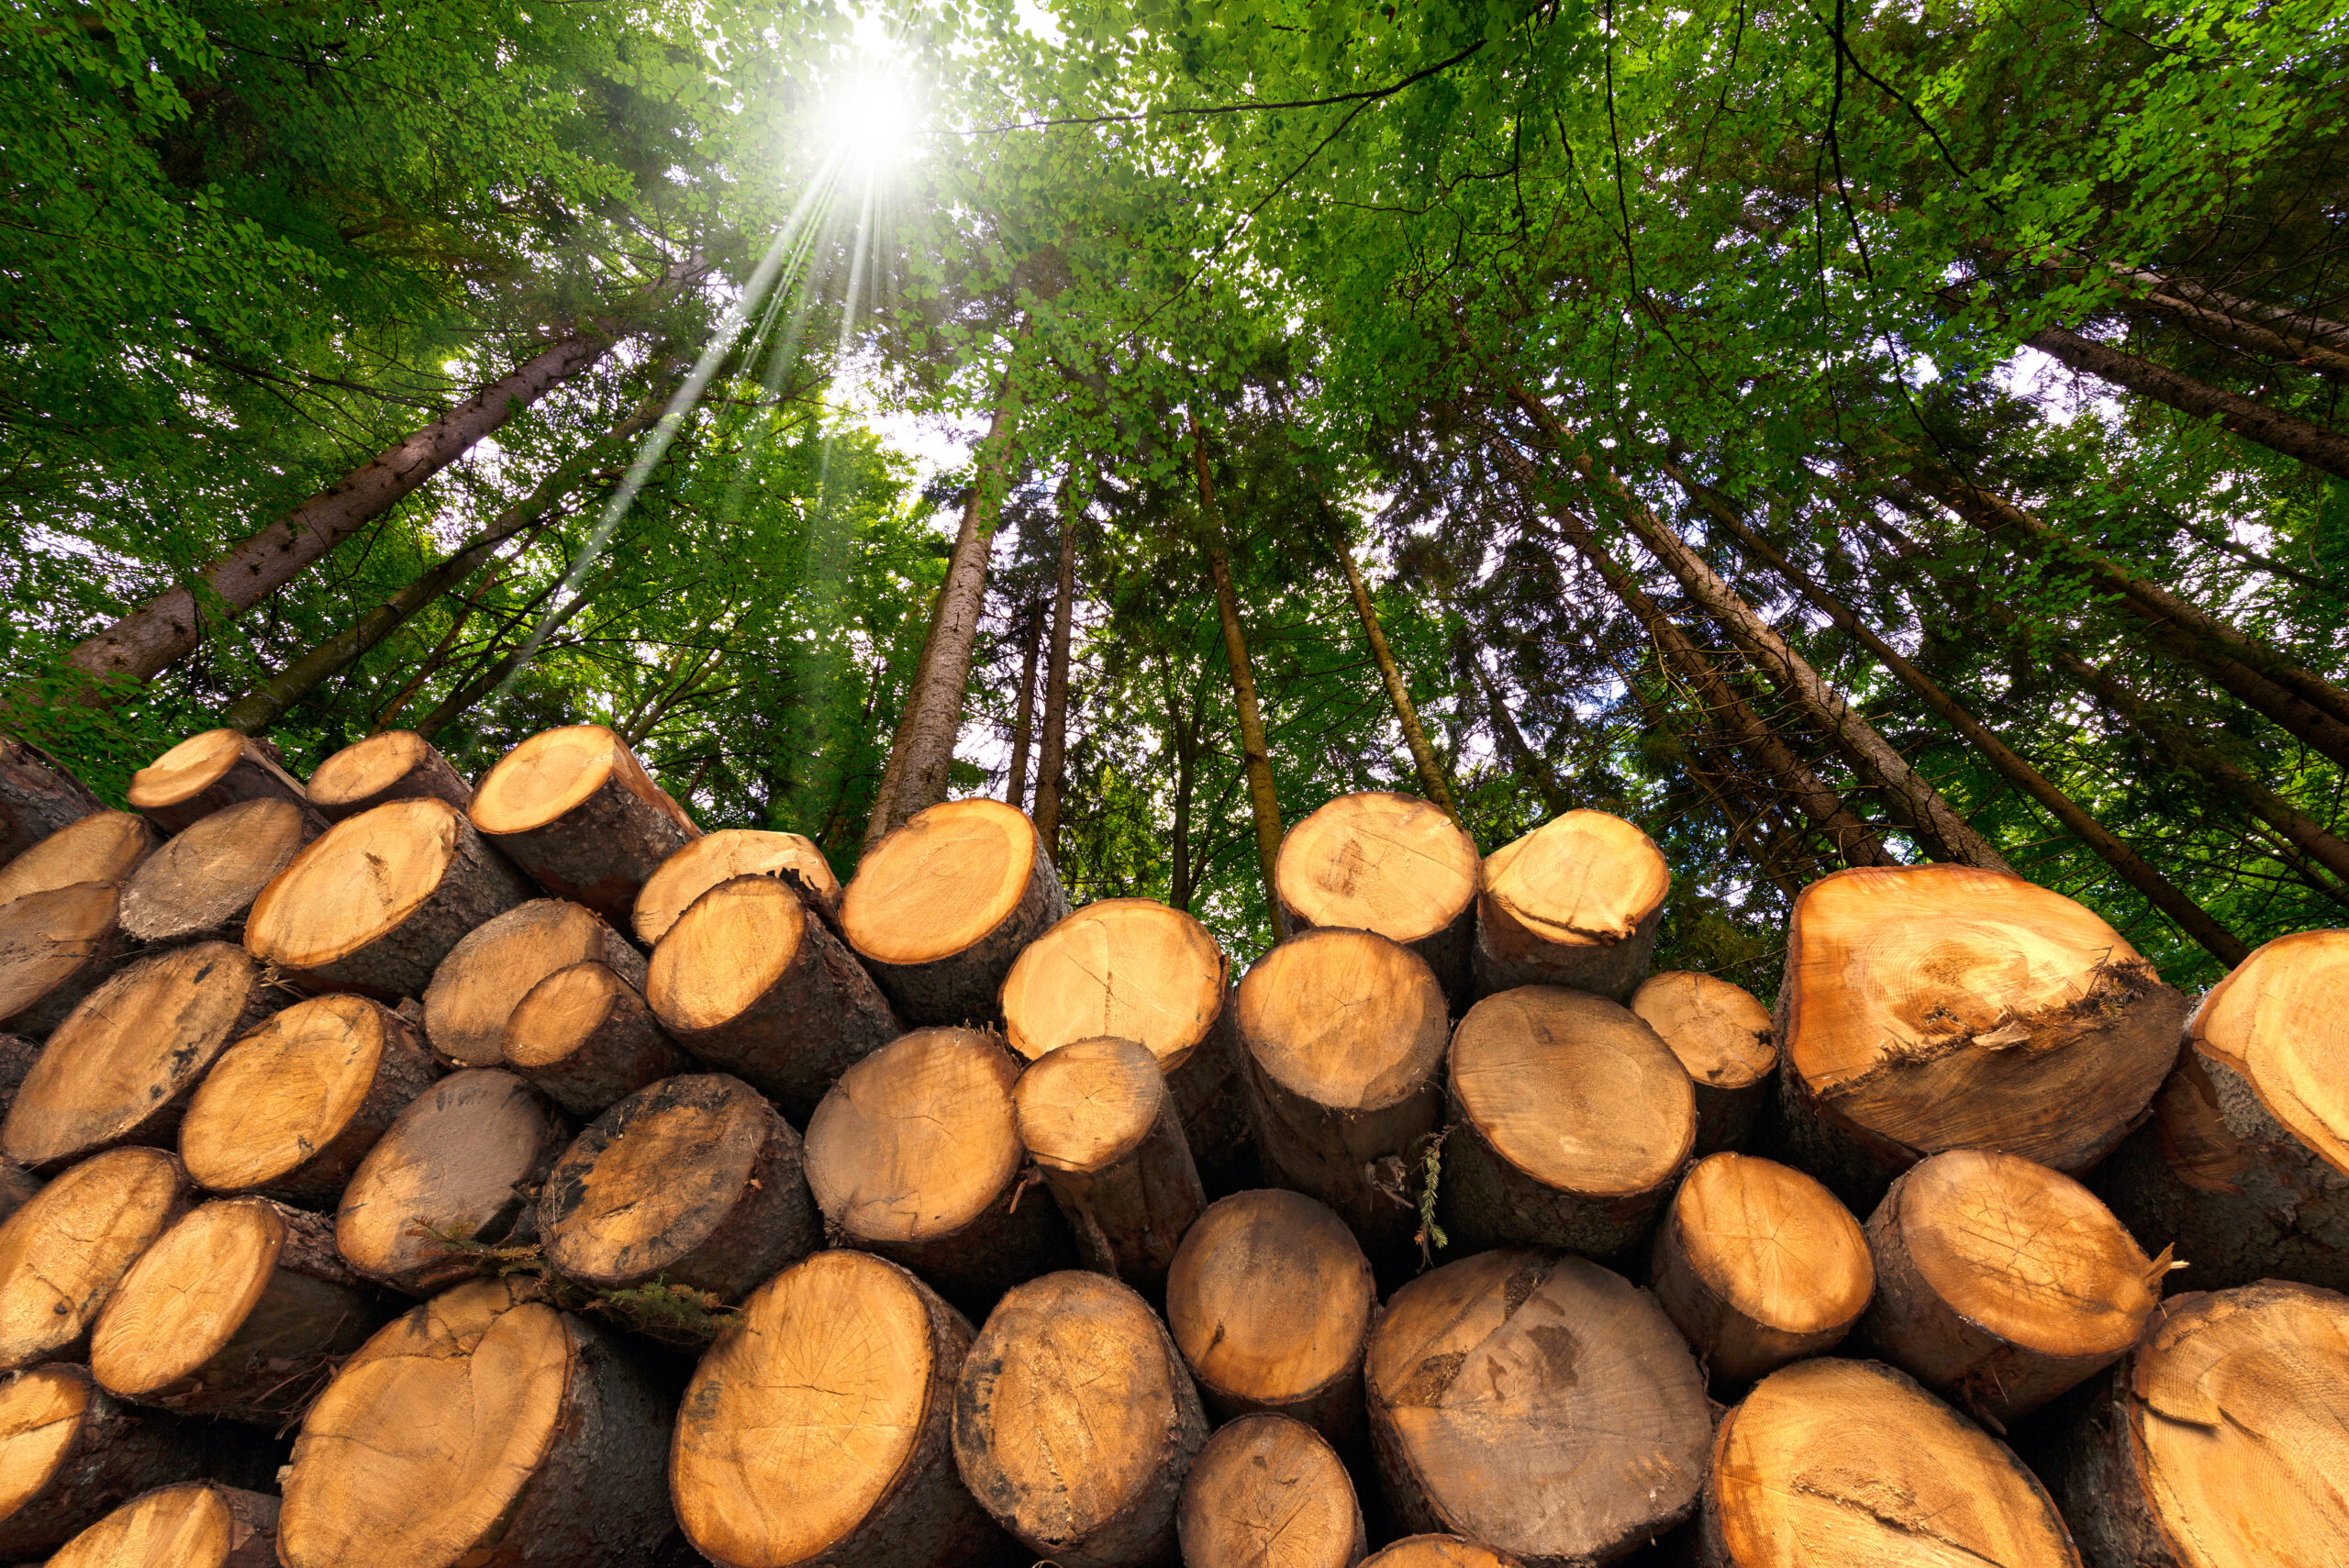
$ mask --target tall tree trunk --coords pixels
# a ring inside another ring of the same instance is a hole
[[[1564,427],[1547,406],[1514,384],[1509,393],[1559,453],[1670,571],[1692,599],[1720,625],[1741,650],[1842,747],[1865,777],[1883,790],[1888,809],[1941,859],[2009,873],[2009,865],[1879,733],[1674,532],[1653,515]]]
[[[1033,738],[1036,676],[1044,628],[1041,605],[1030,605],[1022,617],[1022,662],[1011,757],[1005,798],[1015,808],[1025,808]]]
[[[1062,524],[1038,766],[1034,817],[1042,845],[1057,864],[1063,781],[1077,527],[1084,505],[1063,505]]]
[[[1556,528],[1645,627],[1663,658],[1694,690],[1702,712],[1753,758],[1775,785],[1830,842],[1848,865],[1898,865],[1874,829],[1857,817],[1838,794],[1797,757],[1789,746],[1739,696],[1721,674],[1619,562],[1601,546],[1589,526],[1550,494],[1525,459],[1505,440],[1496,439],[1491,446],[1519,493],[1550,517]]]
[[[500,379],[482,387],[451,411],[414,432],[201,568],[204,599],[189,587],[174,585],[69,651],[67,665],[97,675],[150,678],[199,645],[205,622],[224,606],[229,618],[252,607],[395,505],[511,417],[600,359],[617,340],[609,332],[584,332],[556,341]]]
[[[1461,821],[1458,809],[1419,720],[1417,710],[1386,640],[1371,595],[1349,549],[1341,542],[1337,550],[1365,635],[1408,747],[1423,792],[1457,824]]]
[[[1715,491],[1690,480],[1677,463],[1665,457],[1659,464],[1752,561],[1769,569],[1869,651],[1887,670],[1987,759],[1998,773],[2041,806],[2206,951],[2231,968],[2251,951],[2243,941],[2008,745],[2004,740],[1829,592],[1746,525],[1737,510]]]
[[[1216,596],[1239,717],[1267,915],[1276,941],[1288,934],[1276,885],[1275,864],[1283,830],[1247,645],[1224,547],[1225,533],[1215,498],[1203,429],[1194,415],[1190,419],[1197,482],[1208,539],[1206,551]]]
[[[886,833],[919,811],[946,799],[953,750],[959,737],[979,621],[982,617],[994,529],[1014,475],[1017,426],[1021,405],[1019,361],[1015,358],[999,389],[941,594],[877,794],[863,843],[868,851]]]
[[[2199,420],[2212,420],[2251,441],[2339,477],[2349,478],[2349,436],[2244,396],[2212,386],[2171,369],[2062,328],[2046,327],[2023,340],[2072,368],[2165,405]]]

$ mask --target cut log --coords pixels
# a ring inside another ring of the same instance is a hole
[[[1652,1299],[1616,1274],[1577,1257],[1508,1248],[1437,1268],[1397,1291],[1372,1335],[1364,1370],[1374,1446],[1387,1498],[1407,1528],[1482,1540],[1535,1568],[1610,1563],[1687,1519],[1698,1505],[1711,1429],[1701,1374],[1675,1329]]]
[[[0,865],[5,865],[72,822],[107,809],[95,795],[40,750],[15,737],[0,735]]]
[[[126,793],[128,802],[167,834],[178,834],[208,815],[241,801],[275,797],[309,811],[305,785],[284,769],[269,744],[226,728],[207,731],[184,740],[133,774]]]
[[[719,884],[741,875],[795,873],[827,912],[837,913],[841,889],[826,858],[811,840],[796,833],[736,828],[708,832],[670,855],[646,882],[636,901],[631,917],[637,940],[649,949],[655,945],[699,895]]]
[[[1743,1385],[1797,1359],[1823,1353],[1839,1343],[1859,1320],[1875,1288],[1875,1270],[1862,1226],[1830,1191],[1805,1174],[1773,1162],[1725,1151],[1702,1160],[1684,1178],[1657,1232],[1651,1265],[1652,1290],[1714,1378],[1724,1385]]]
[[[1865,1328],[1875,1351],[1998,1431],[2110,1364],[2134,1345],[2157,1304],[2170,1256],[2149,1262],[2121,1222],[2078,1182],[2017,1156],[1964,1149],[1932,1156],[1898,1177],[1865,1228],[1878,1285]]]
[[[789,1264],[822,1245],[822,1231],[805,1181],[801,1138],[750,1084],[722,1073],[671,1077],[622,1100],[602,1114],[555,1163],[540,1201],[540,1231],[551,1267],[590,1290],[622,1289],[662,1279],[738,1301]]]
[[[106,1302],[93,1332],[90,1364],[101,1386],[119,1398],[193,1415],[215,1416],[277,1428],[300,1414],[346,1355],[359,1348],[391,1315],[335,1251],[331,1222],[326,1218],[251,1197],[216,1200],[191,1210],[141,1254]]]
[[[1174,1521],[1183,1480],[1209,1431],[1198,1396],[1159,1319],[1133,1289],[1099,1273],[1070,1270],[1043,1275],[1008,1293],[982,1328],[965,1359],[956,1392],[952,1437],[963,1484],[995,1519],[1028,1547],[1065,1568],[1124,1568],[1172,1559],[1175,1549]]]
[[[2136,1125],[2174,1060],[2187,1004],[2109,925],[2081,905],[2008,874],[1953,864],[1842,870],[1807,886],[1795,902],[1776,1022],[1786,1062],[1780,1083],[1789,1143],[1798,1162],[1857,1207],[1872,1206],[1892,1176],[1929,1153],[1967,1146],[2014,1153],[2070,1174],[2092,1167]]]
[[[622,1099],[662,1079],[693,1071],[693,1063],[662,1028],[634,984],[605,962],[589,960],[554,970],[523,995],[507,1019],[498,1052],[505,1064],[576,1117],[591,1119]]]
[[[1087,1269],[1117,1275],[1154,1299],[1163,1296],[1168,1269],[1184,1235],[1205,1206],[1205,1195],[1159,1066],[1148,1050],[1135,1041],[1105,1036],[1063,1046],[1027,1067],[1012,1092],[1019,1137],[1074,1230],[1080,1260]]]
[[[48,892],[80,883],[117,883],[125,882],[161,840],[154,828],[142,816],[103,809],[70,822],[0,866],[0,904],[34,893]]]
[[[664,861],[700,834],[689,817],[651,778],[623,740],[602,726],[582,725],[543,731],[517,746],[484,776],[469,808],[473,824],[548,892],[584,905],[609,921],[626,921],[642,886]]]
[[[79,1358],[100,1310],[133,1263],[185,1211],[189,1201],[187,1178],[175,1157],[155,1149],[125,1149],[95,1156],[52,1180],[0,1227],[0,1372],[17,1370],[47,1360]]]
[[[39,1558],[95,1524],[114,1508],[157,1486],[212,1473],[249,1486],[265,1483],[275,1460],[254,1438],[149,1412],[132,1413],[99,1390],[85,1366],[55,1363],[27,1371],[0,1383],[0,1559],[19,1562]]]
[[[2011,1451],[1891,1368],[1872,1362],[1824,1358],[1798,1362],[1766,1377],[1722,1419],[1713,1448],[1702,1531],[1706,1568],[1876,1568],[1882,1564],[1998,1564],[2002,1568],[2078,1568],[2065,1527],[2044,1489]]]
[[[227,1045],[274,1012],[285,999],[242,949],[225,942],[209,942],[147,957],[117,973],[92,995],[56,1029],[0,1124],[0,1154],[35,1172],[50,1173],[96,1151],[126,1144],[173,1147],[194,1088]]]
[[[1770,1012],[1746,990],[1713,976],[1687,971],[1652,974],[1633,995],[1628,1006],[1663,1039],[1692,1079],[1698,1120],[1695,1151],[1699,1156],[1743,1147],[1773,1092],[1772,1075],[1777,1066],[1778,1053]]]
[[[4,1222],[17,1212],[40,1190],[43,1184],[39,1179],[11,1162],[0,1158],[0,1222]]]
[[[526,902],[492,918],[460,940],[440,963],[423,996],[425,1031],[434,1050],[458,1067],[503,1066],[502,1046],[507,1022],[518,1002],[546,976],[574,963],[593,962],[605,965],[630,985],[641,989],[647,973],[645,958],[616,930],[586,907],[559,897]]]
[[[1254,1413],[1233,1421],[1216,1431],[1195,1459],[1184,1485],[1176,1521],[1184,1568],[1354,1568],[1368,1548],[1364,1518],[1351,1478],[1336,1452],[1314,1429],[1286,1417]]]
[[[477,1273],[473,1262],[451,1247],[452,1240],[506,1247],[536,1240],[536,1190],[569,1141],[569,1133],[554,1109],[521,1078],[502,1070],[480,1069],[453,1073],[414,1098],[362,1159],[342,1194],[337,1218],[336,1245],[347,1262],[370,1280],[422,1296]]]
[[[807,1178],[829,1233],[912,1269],[956,1306],[979,1318],[1008,1286],[1070,1261],[1068,1232],[1052,1202],[1021,1180],[1023,1153],[1011,1095],[1019,1071],[997,1035],[966,1029],[930,1029],[908,1033],[848,1070],[807,1122]]]
[[[627,1568],[648,1562],[674,1529],[663,1480],[672,1402],[600,1329],[535,1299],[518,1282],[484,1279],[446,1293],[384,1328],[349,1362],[306,1416],[285,1481],[278,1547],[283,1568],[342,1568],[360,1562],[410,1568]]]
[[[1292,827],[1281,841],[1274,879],[1292,934],[1316,929],[1350,929],[1372,932],[1411,949],[1427,962],[1455,1007],[1467,1006],[1480,861],[1474,840],[1440,807],[1423,799],[1386,792],[1364,792],[1335,797]]]
[[[247,949],[311,989],[350,991],[388,1001],[422,995],[440,962],[465,934],[529,897],[522,879],[479,838],[463,814],[442,800],[425,798],[397,801],[347,818],[314,841],[257,898],[247,920]]]
[[[682,1407],[672,1445],[670,1477],[676,1515],[691,1545],[720,1568],[787,1568],[818,1562],[837,1568],[974,1565],[1000,1536],[958,1479],[950,1438],[955,1390],[974,1335],[970,1324],[912,1274],[872,1254],[845,1250],[821,1252],[788,1268],[753,1294],[700,1361]]]
[[[1482,864],[1473,967],[1476,995],[1484,996],[1530,984],[1562,985],[1623,1002],[1647,974],[1671,876],[1659,849],[1639,828],[1606,813],[1575,809],[1493,852]]]
[[[330,821],[340,821],[395,800],[437,797],[462,811],[471,806],[473,788],[444,756],[420,736],[409,731],[394,730],[379,733],[336,751],[317,767],[306,786],[309,802]]]
[[[262,1195],[300,1207],[332,1207],[362,1158],[404,1109],[441,1074],[415,1025],[399,1014],[358,995],[331,994],[294,1004],[225,1049],[193,1095],[180,1128],[180,1151],[193,1181],[214,1193]]]
[[[2262,946],[2208,993],[2189,1025],[2188,1044],[2155,1099],[2154,1117],[2094,1173],[2089,1185],[2146,1244],[2171,1247],[2193,1267],[2189,1279],[2199,1287],[2221,1290],[2275,1277],[2349,1291],[2349,1089],[2339,1066],[2349,1055],[2349,931],[2317,931],[2282,937]]]
[[[1005,981],[1001,1000],[1007,1037],[1022,1058],[1032,1062],[1065,1044],[1107,1034],[1137,1040],[1159,1060],[1200,1174],[1212,1192],[1237,1168],[1244,1170],[1249,1135],[1230,1024],[1226,959],[1212,936],[1194,917],[1152,900],[1127,898],[1092,903],[1058,923],[1019,955]]]
[[[1336,1443],[1353,1440],[1361,1430],[1363,1357],[1377,1299],[1370,1266],[1357,1241],[1333,1210],[1303,1195],[1275,1188],[1234,1194],[1208,1207],[1186,1237],[1169,1274],[1165,1319],[1208,1408],[1219,1420],[1261,1410],[1301,1419]]]
[[[795,889],[769,875],[730,878],[700,896],[666,933],[653,954],[645,988],[646,1000],[663,1027],[696,1058],[743,1078],[796,1117],[805,1117],[848,1068],[904,1031],[885,997],[847,948],[807,907]]]
[[[2113,1371],[2070,1433],[2057,1483],[2070,1523],[2090,1568],[2279,1568],[2349,1561],[2349,1507],[2341,1487],[2349,1458],[2339,1415],[2349,1403],[2349,1298],[2304,1285],[2273,1281],[2226,1292],[2185,1294],[2165,1302],[2143,1341]]]
[[[31,1040],[46,1040],[81,1001],[126,962],[129,945],[122,940],[118,927],[119,885],[112,883],[81,883],[52,890],[26,895],[0,906],[0,1024]]]
[[[1515,1559],[1485,1545],[1449,1534],[1415,1535],[1397,1541],[1364,1562],[1363,1568],[1523,1568]]]
[[[1628,1008],[1592,995],[1556,986],[1531,986],[1479,1001],[1455,1031],[1448,1066],[1453,1129],[1442,1151],[1439,1199],[1453,1245],[1468,1248],[1508,1242],[1554,1247],[1602,1257],[1642,1241],[1694,1143],[1695,1114],[1691,1082],[1667,1046]]]
[[[125,933],[151,947],[215,940],[240,941],[248,912],[261,892],[325,826],[322,817],[280,798],[263,797],[223,807],[173,838],[132,874],[123,887],[118,918]]]
[[[1274,947],[1238,985],[1234,1016],[1247,1099],[1265,1181],[1309,1195],[1334,1209],[1385,1268],[1417,1252],[1411,1242],[1420,1217],[1404,1197],[1408,1163],[1444,1118],[1442,1066],[1449,1030],[1444,995],[1436,975],[1419,953],[1364,929],[1330,929],[1308,931]]]
[[[78,1535],[50,1561],[48,1568],[277,1568],[275,1532],[280,1502],[276,1497],[204,1481],[193,1481],[154,1489],[128,1502]]]

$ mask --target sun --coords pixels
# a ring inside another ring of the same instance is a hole
[[[820,128],[828,150],[847,161],[871,169],[889,168],[902,161],[913,148],[918,118],[914,104],[903,83],[889,72],[869,71],[844,79],[827,95]]]

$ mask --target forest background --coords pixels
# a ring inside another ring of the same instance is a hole
[[[0,717],[117,800],[129,773],[185,734],[226,722],[272,738],[296,773],[377,728],[417,728],[474,775],[526,734],[563,722],[609,723],[703,823],[809,833],[846,876],[870,834],[947,793],[1004,795],[1046,820],[1073,900],[1139,894],[1194,910],[1242,961],[1274,940],[1260,860],[1284,826],[1341,792],[1390,787],[1447,799],[1486,851],[1574,806],[1618,812],[1656,838],[1675,873],[1658,963],[1772,991],[1792,893],[1837,865],[1939,858],[2008,867],[2095,906],[2178,984],[2202,983],[2276,933],[2344,923],[2349,571],[2349,286],[2343,131],[2349,17],[2324,0],[1338,4],[1275,0],[900,6],[603,0],[43,0],[0,11]]]

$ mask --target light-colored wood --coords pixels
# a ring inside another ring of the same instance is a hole
[[[1008,1286],[1066,1262],[1071,1248],[1062,1218],[1045,1193],[1025,1191],[1020,1177],[1023,1154],[1011,1093],[1019,1072],[997,1035],[966,1029],[928,1029],[907,1034],[848,1070],[807,1122],[807,1179],[831,1234],[911,1268],[949,1300],[978,1316]]]
[[[1275,883],[1292,932],[1330,927],[1372,932],[1411,949],[1426,961],[1453,1003],[1465,1008],[1481,861],[1473,840],[1439,806],[1425,800],[1387,792],[1364,792],[1335,797],[1295,824],[1284,837],[1275,863]]]
[[[1365,1560],[1364,1568],[1523,1568],[1515,1559],[1486,1546],[1448,1534],[1415,1535],[1397,1541]]]
[[[1334,1449],[1310,1427],[1283,1416],[1253,1413],[1230,1422],[1212,1435],[1193,1462],[1185,1485],[1176,1518],[1184,1568],[1354,1568],[1367,1551],[1364,1523],[1351,1478]]]
[[[1439,1199],[1455,1246],[1511,1242],[1559,1247],[1602,1257],[1645,1240],[1659,1205],[1693,1148],[1696,1121],[1692,1086],[1676,1058],[1648,1026],[1618,1003],[1560,986],[1530,986],[1487,997],[1474,1007],[1453,1034],[1448,1073],[1453,1128],[1443,1148]]]
[[[950,1436],[955,1387],[974,1334],[970,1324],[909,1273],[869,1253],[840,1249],[817,1254],[786,1269],[753,1294],[701,1360],[685,1398],[671,1446],[670,1484],[676,1514],[692,1546],[721,1568],[785,1568],[818,1562],[838,1568],[970,1563],[999,1537],[957,1477]]]
[[[28,1040],[44,1040],[83,999],[119,968],[128,956],[118,928],[119,884],[111,883],[83,883],[22,895],[0,906],[0,1024]]]
[[[1875,1351],[1998,1431],[2110,1364],[2134,1345],[2157,1303],[2170,1256],[2149,1262],[2124,1227],[2079,1182],[2016,1156],[1964,1149],[1932,1156],[1897,1178],[1865,1228],[1878,1284],[1865,1329]]]
[[[267,984],[260,969],[242,949],[224,942],[207,942],[148,957],[120,972],[85,999],[56,1029],[0,1124],[0,1154],[36,1172],[49,1172],[104,1149],[125,1144],[173,1145],[186,1105],[206,1071],[231,1040],[256,1026],[288,998]]]
[[[1026,1067],[1012,1092],[1020,1140],[1070,1223],[1084,1266],[1118,1276],[1153,1297],[1163,1295],[1166,1274],[1185,1233],[1206,1205],[1205,1195],[1162,1072],[1146,1047],[1114,1036],[1064,1045]]]
[[[246,923],[247,950],[316,990],[351,990],[385,1000],[421,995],[440,962],[463,935],[529,896],[521,879],[474,831],[465,816],[445,801],[429,797],[395,801],[345,819],[310,844],[256,899]]]
[[[0,1381],[0,1560],[36,1561],[95,1524],[113,1509],[151,1488],[211,1473],[247,1487],[263,1482],[275,1461],[253,1462],[267,1451],[235,1432],[207,1429],[150,1412],[131,1413],[99,1389],[85,1366],[52,1362]]]
[[[984,796],[941,803],[914,814],[869,850],[840,900],[840,921],[844,936],[907,1020],[917,1025],[985,1023],[996,1018],[1003,979],[1021,950],[1068,914],[1068,902],[1030,818],[1016,807]]]
[[[264,797],[231,805],[203,818],[168,841],[128,879],[122,890],[119,920],[127,934],[149,945],[173,945],[210,940],[240,940],[249,909],[262,890],[325,826],[317,815],[284,799]]]
[[[562,898],[534,899],[495,917],[459,940],[439,965],[423,996],[425,1031],[435,1051],[456,1065],[469,1067],[504,1066],[502,1046],[507,1025],[517,1004],[544,977],[577,962],[598,962],[640,990],[647,976],[644,956],[587,907]]]
[[[1163,1326],[1132,1288],[1098,1273],[1071,1270],[1044,1275],[1011,1290],[988,1318],[965,1359],[956,1392],[952,1437],[963,1485],[996,1521],[1031,1550],[1065,1568],[1126,1568],[1172,1558],[1180,1484],[1208,1434],[1205,1412]]]
[[[1444,1118],[1442,1066],[1449,1029],[1444,992],[1422,956],[1386,937],[1360,929],[1326,929],[1308,931],[1276,946],[1252,967],[1236,989],[1234,1018],[1247,1100],[1265,1181],[1306,1193],[1334,1208],[1383,1265],[1417,1251],[1409,1243],[1419,1223],[1418,1210],[1391,1195],[1409,1188],[1408,1163]]]
[[[334,1251],[331,1224],[325,1218],[251,1197],[217,1200],[189,1211],[141,1254],[109,1297],[92,1333],[91,1365],[101,1385],[120,1398],[184,1413],[221,1417],[277,1427],[299,1414],[343,1357],[359,1348],[390,1313]]]
[[[1168,1277],[1166,1316],[1174,1340],[1211,1411],[1222,1419],[1254,1410],[1294,1416],[1335,1441],[1347,1440],[1362,1427],[1362,1359],[1377,1302],[1370,1265],[1354,1238],[1333,1210],[1302,1195],[1277,1188],[1238,1193],[1209,1206],[1186,1236]]]
[[[1529,984],[1560,984],[1622,1002],[1630,996],[1647,973],[1671,877],[1660,851],[1639,828],[1606,813],[1575,809],[1495,851],[1482,862],[1473,969],[1476,994],[1483,996]]]
[[[540,1228],[549,1264],[564,1276],[595,1290],[624,1289],[659,1279],[738,1300],[823,1241],[804,1174],[801,1138],[751,1085],[723,1073],[669,1077],[620,1101],[600,1116],[555,1163],[540,1200]]]
[[[191,1098],[179,1132],[180,1151],[193,1181],[214,1193],[259,1195],[304,1207],[328,1207],[336,1201],[359,1162],[406,1106],[441,1073],[413,1023],[378,1003],[351,995],[329,994],[288,1006],[223,1051]]]
[[[672,854],[699,836],[699,830],[681,806],[655,784],[634,753],[618,735],[602,726],[581,725],[543,731],[517,745],[481,782],[469,809],[473,824],[548,892],[585,906],[609,921],[626,921],[644,884]]]
[[[592,1118],[627,1096],[662,1079],[693,1071],[693,1063],[662,1029],[635,985],[604,962],[589,960],[555,970],[530,988],[510,1013],[498,1051],[505,1063],[574,1116]]]
[[[732,828],[707,832],[673,853],[646,881],[630,915],[636,938],[650,950],[693,902],[709,889],[740,875],[796,873],[827,909],[837,910],[841,891],[832,869],[813,840],[796,833]]]
[[[330,821],[339,821],[395,800],[428,797],[441,799],[462,811],[470,806],[473,788],[440,751],[412,731],[394,730],[378,733],[335,752],[317,767],[306,787],[310,803]]]
[[[805,1117],[847,1068],[903,1032],[895,1011],[870,975],[791,887],[769,875],[751,874],[723,882],[699,896],[662,938],[649,967],[644,996],[659,1021],[685,1050],[701,1061],[741,1077],[796,1116]]]
[[[308,810],[304,784],[283,769],[271,746],[231,729],[215,729],[184,740],[133,775],[126,792],[127,802],[167,834],[180,833],[211,813],[242,801],[268,797],[282,798]]]
[[[1873,1296],[1876,1272],[1860,1222],[1824,1186],[1799,1172],[1770,1161],[1724,1151],[1698,1162],[1682,1180],[1657,1231],[1651,1264],[1651,1288],[1715,1379],[1728,1385],[1750,1382],[1787,1362],[1831,1350],[1855,1326]]]
[[[123,1149],[94,1156],[56,1177],[0,1226],[0,1372],[15,1371],[50,1359],[77,1358],[101,1309],[135,1262],[185,1211],[189,1199],[187,1179],[176,1158],[157,1149]]]
[[[2010,1451],[1896,1371],[1875,1363],[1824,1357],[1795,1363],[1765,1378],[1723,1418],[1713,1448],[1703,1528],[1707,1568],[1879,1568],[1883,1564],[1998,1565],[2002,1568],[2078,1568],[2068,1533],[2043,1487]]]
[[[1515,1555],[1529,1568],[1608,1563],[1660,1536],[1693,1513],[1702,1484],[1710,1424],[1701,1375],[1675,1328],[1646,1294],[1586,1259],[1508,1248],[1441,1267],[1397,1291],[1371,1337],[1364,1370],[1374,1445],[1386,1496],[1406,1529],[1458,1534]]]
[[[274,1530],[280,1505],[276,1497],[197,1480],[158,1488],[122,1506],[77,1536],[50,1560],[49,1568],[277,1568]]]
[[[154,828],[142,817],[118,811],[100,811],[65,825],[0,866],[0,905],[29,894],[47,892],[81,883],[119,883],[126,880],[161,841]]]
[[[1842,870],[1804,888],[1794,906],[1777,1015],[1783,1100],[1797,1161],[1853,1201],[1872,1204],[1893,1174],[1927,1154],[1966,1146],[2011,1152],[2069,1173],[2087,1169],[2112,1149],[2142,1116],[2174,1059],[2186,1003],[2108,924],[2079,904],[2010,875],[1952,864]]]
[[[530,1195],[570,1140],[568,1131],[550,1104],[523,1080],[503,1070],[479,1069],[453,1073],[414,1098],[362,1159],[343,1192],[337,1216],[336,1247],[355,1270],[373,1281],[422,1295],[471,1275],[471,1262],[450,1255],[447,1239],[518,1245],[536,1238],[536,1208]]]
[[[1770,1096],[1778,1054],[1770,1012],[1748,991],[1713,976],[1687,971],[1652,974],[1632,995],[1628,1006],[1664,1040],[1691,1077],[1698,1112],[1697,1154],[1742,1147]]]
[[[597,1328],[537,1300],[518,1282],[483,1279],[442,1294],[384,1328],[349,1361],[306,1418],[284,1483],[278,1551],[286,1568],[638,1568],[674,1530],[663,1478],[671,1402]]]

